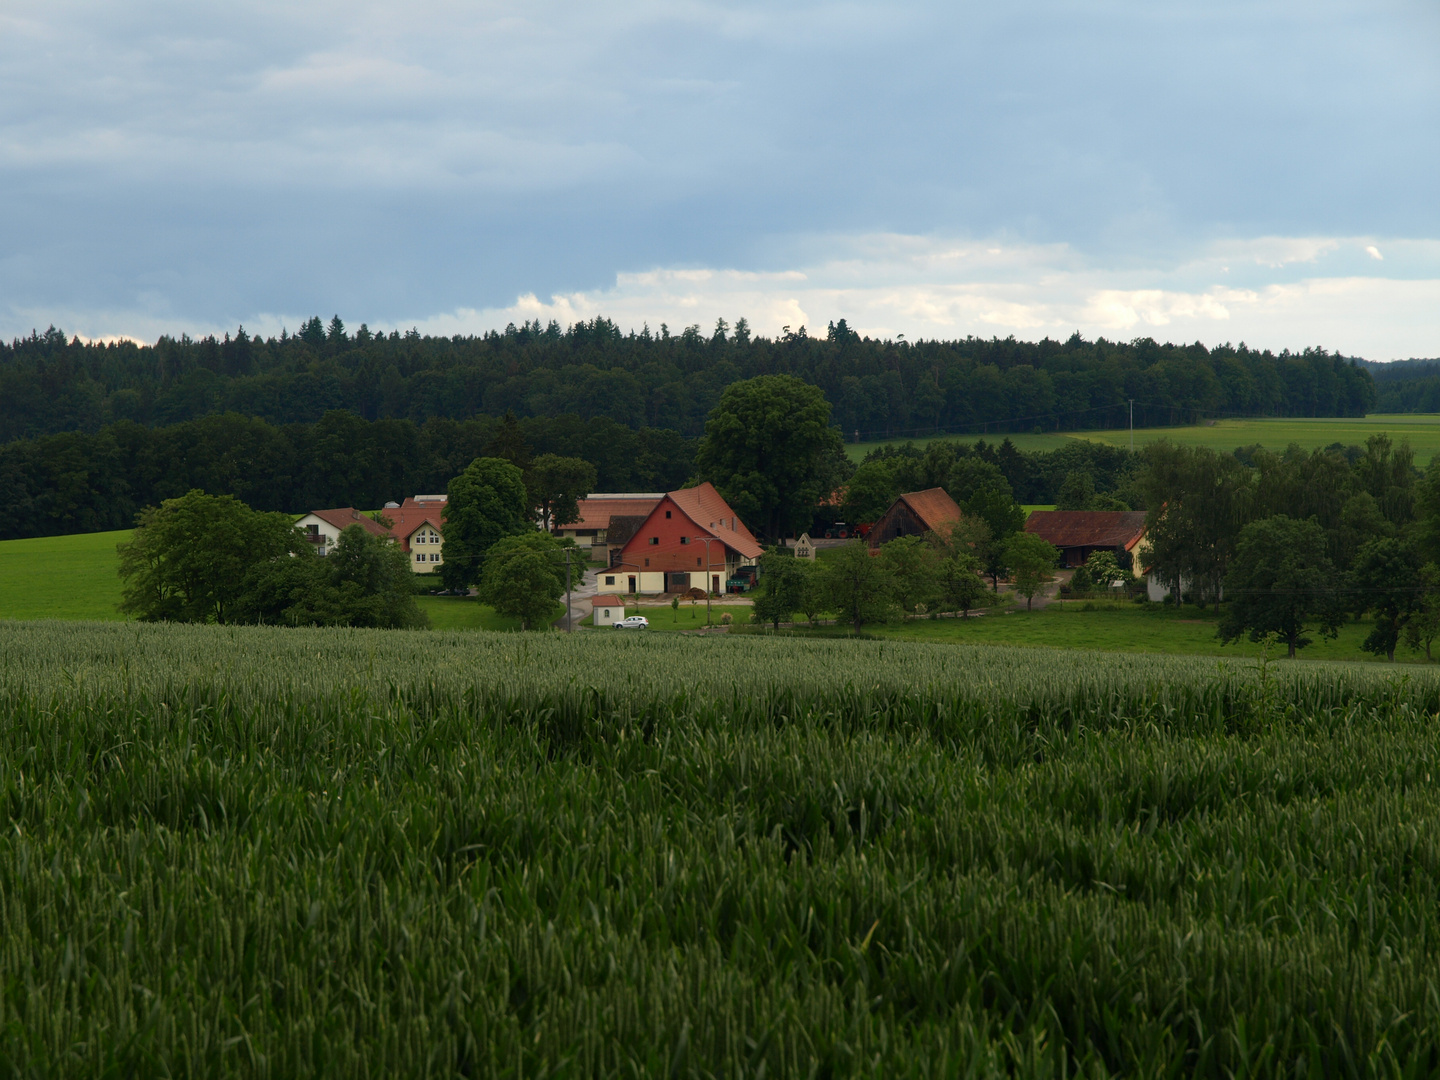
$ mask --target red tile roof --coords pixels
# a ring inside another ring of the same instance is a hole
[[[943,488],[937,487],[923,491],[903,494],[898,498],[905,502],[918,519],[932,532],[942,531],[943,527],[952,525],[961,520],[962,513],[959,506]]]
[[[727,546],[748,558],[759,558],[763,553],[763,548],[710,482],[705,482],[695,487],[669,492],[668,496],[697,526],[723,541]]]
[[[601,594],[594,597],[592,603],[592,607],[624,607],[624,602],[620,596],[613,594]]]
[[[1033,511],[1027,520],[1024,531],[1038,536],[1058,548],[1092,547],[1097,548],[1112,548],[1121,547],[1130,551],[1144,534],[1146,515],[1143,511]]]
[[[636,516],[644,518],[657,506],[662,496],[606,497],[602,495],[576,500],[580,516],[577,522],[557,527],[557,531],[602,530],[609,528],[611,518],[615,516]]]
[[[418,501],[407,497],[399,508],[391,508],[383,511],[383,516],[392,523],[388,533],[400,542],[403,550],[410,551],[410,536],[423,525],[428,523],[443,536],[443,521],[444,501],[439,499]]]
[[[370,534],[380,536],[390,535],[385,529],[371,518],[352,507],[309,511],[310,515],[322,520],[342,531],[352,525],[359,524]]]

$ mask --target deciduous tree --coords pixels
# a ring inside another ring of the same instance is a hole
[[[788,552],[771,549],[760,558],[760,587],[754,599],[753,617],[757,623],[771,622],[778,631],[780,621],[790,619],[795,611],[799,610],[810,565],[809,561],[796,558]]]
[[[1312,640],[1306,635],[1313,630],[1333,639],[1344,617],[1344,608],[1337,591],[1334,568],[1328,556],[1326,534],[1314,519],[1300,521],[1281,514],[1250,523],[1242,530],[1224,584],[1228,608],[1219,626],[1219,635],[1226,644],[1247,634],[1256,643],[1272,633],[1286,643],[1290,659]]]
[[[1027,610],[1033,609],[1033,598],[1045,584],[1054,580],[1053,571],[1058,561],[1059,553],[1055,547],[1034,534],[1019,531],[1008,538],[1004,546],[1004,560],[1009,569],[1016,593],[1027,598]]]
[[[483,456],[472,462],[461,475],[450,481],[444,512],[444,559],[440,568],[441,579],[448,589],[464,589],[480,580],[487,552],[502,538],[534,529],[529,519],[529,498],[520,469],[506,460]]]
[[[1371,631],[1361,645],[1362,649],[1393,661],[1395,649],[1410,617],[1421,600],[1420,590],[1416,588],[1420,565],[1415,545],[1400,538],[1382,538],[1365,543],[1356,554],[1350,577],[1352,605],[1356,613],[1371,612],[1374,619]]]
[[[829,495],[821,478],[828,474],[827,464],[842,445],[838,431],[830,425],[830,405],[820,389],[790,375],[764,375],[728,385],[709,417],[696,456],[697,476],[712,483],[742,519],[773,539],[808,525],[821,498]]]
[[[594,490],[597,475],[595,467],[583,459],[552,454],[543,454],[532,461],[526,480],[532,505],[539,511],[541,527],[548,531],[579,520],[578,500]]]
[[[119,545],[120,575],[124,582],[120,611],[147,621],[225,622],[241,590],[242,579],[253,566],[303,549],[306,543],[285,514],[256,512],[232,496],[217,496],[196,490],[141,511],[132,539]]]
[[[519,619],[524,630],[544,628],[565,590],[564,548],[573,542],[561,541],[539,531],[501,538],[487,553],[478,597],[501,614]]]
[[[862,541],[853,541],[837,547],[819,565],[819,576],[822,582],[828,606],[842,620],[850,623],[857,633],[868,623],[881,622],[892,618],[896,611],[893,576],[879,560],[871,555],[867,544]]]

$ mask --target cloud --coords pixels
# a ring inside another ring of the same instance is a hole
[[[1440,8],[1327,0],[1322,18],[1303,0],[1070,3],[897,0],[893,3],[621,0],[603,6],[548,0],[175,3],[171,0],[9,0],[0,18],[0,335],[52,322],[99,335],[222,328],[319,311],[373,324],[510,312],[524,295],[554,312],[618,305],[642,319],[698,319],[728,298],[774,328],[854,313],[877,331],[1041,334],[1074,320],[1110,334],[1244,326],[1272,286],[1367,275],[1384,243],[1386,276],[1407,282],[1436,276],[1421,246],[1440,231],[1432,178],[1440,168]],[[1388,342],[1379,314],[1349,309],[1333,340]]]
[[[1239,287],[1222,279],[1237,245],[1226,243],[1174,266],[1108,267],[1086,263],[1068,248],[1046,245],[998,245],[911,236],[874,235],[830,240],[831,258],[782,271],[761,273],[727,270],[663,269],[620,275],[609,289],[553,294],[547,301],[527,293],[512,304],[493,308],[470,307],[419,321],[420,328],[441,333],[473,333],[531,319],[568,323],[604,315],[625,328],[698,325],[708,332],[716,319],[746,317],[758,332],[775,335],[786,325],[822,335],[829,322],[843,318],[859,332],[879,337],[942,338],[976,336],[1067,337],[1072,332],[1125,340],[1146,335],[1172,341],[1237,342],[1278,350],[1318,345],[1377,360],[1440,354],[1440,332],[1434,313],[1440,303],[1440,244],[1423,245],[1409,256],[1417,275],[1406,279],[1352,274],[1291,278],[1281,264],[1274,278]],[[1341,238],[1283,244],[1266,237],[1254,250],[1329,251],[1355,250],[1355,241]]]
[[[1383,256],[1377,247],[1373,245],[1367,245],[1365,248],[1366,253],[1372,258],[1378,261],[1383,261]]]

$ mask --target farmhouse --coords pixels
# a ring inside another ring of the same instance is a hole
[[[612,594],[601,594],[594,597],[592,604],[592,622],[595,627],[608,626],[625,619],[625,609],[623,600],[620,596]]]
[[[557,527],[554,531],[561,537],[571,537],[579,548],[595,560],[610,562],[609,549],[618,550],[633,532],[633,528],[617,545],[612,526],[616,518],[644,520],[660,501],[664,493],[596,493],[576,501],[579,514],[578,521]]]
[[[1100,511],[1033,511],[1025,524],[1026,532],[1040,537],[1060,550],[1062,566],[1077,567],[1084,564],[1092,552],[1102,550],[1114,552],[1121,566],[1129,566],[1139,552],[1145,532],[1146,513],[1142,512]],[[1135,566],[1137,574],[1141,567]]]
[[[931,532],[945,534],[961,520],[961,509],[944,489],[938,487],[923,491],[901,494],[869,530],[868,541],[871,550],[878,550],[882,544],[901,536],[921,536]]]
[[[325,556],[338,542],[341,532],[353,525],[359,525],[372,535],[383,536],[389,535],[386,530],[371,518],[352,507],[312,511],[295,523],[320,556]]]
[[[443,564],[443,512],[447,495],[421,495],[406,499],[397,507],[387,507],[383,513],[385,518],[390,522],[389,535],[397,541],[410,557],[412,570],[417,573],[432,573]]]
[[[694,487],[664,494],[626,543],[610,567],[599,574],[601,588],[633,593],[683,592],[694,587],[719,594],[740,567],[754,564],[764,550],[710,482]]]

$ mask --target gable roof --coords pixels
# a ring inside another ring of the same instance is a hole
[[[580,517],[576,522],[556,527],[556,531],[595,530],[609,529],[612,520],[617,516],[638,516],[643,520],[658,504],[663,497],[661,493],[625,493],[621,494],[593,494],[576,501]]]
[[[936,487],[923,491],[901,494],[896,501],[903,501],[930,532],[938,532],[945,526],[961,521],[962,513],[957,503],[943,488]]]
[[[752,534],[709,481],[695,487],[669,492],[666,496],[699,527],[724,542],[727,546],[748,558],[758,558],[764,551]]]
[[[607,530],[607,545],[622,545],[628,542],[643,525],[650,515],[646,513],[637,515],[614,516],[610,518]]]
[[[1025,523],[1025,531],[1040,537],[1058,548],[1088,547],[1132,549],[1144,535],[1146,515],[1144,511],[1033,511]]]
[[[443,536],[443,516],[445,501],[444,495],[418,499],[406,498],[400,507],[386,510],[383,515],[392,523],[388,533],[399,541],[404,550],[410,551],[409,538],[422,526],[428,524]]]
[[[309,516],[314,516],[342,531],[352,525],[360,524],[369,534],[380,536],[390,535],[385,529],[370,517],[361,513],[353,507],[309,511]]]

